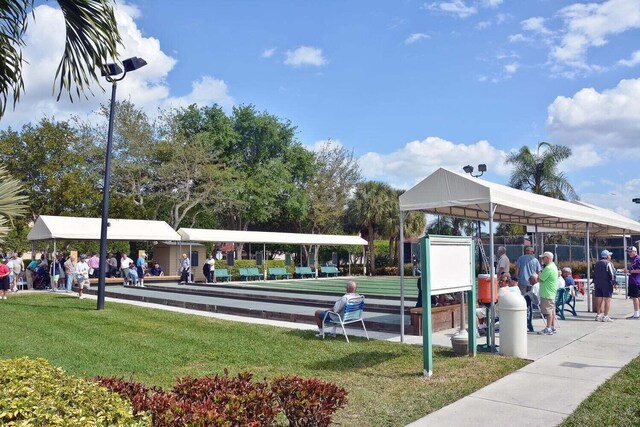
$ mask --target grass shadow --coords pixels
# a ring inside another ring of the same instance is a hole
[[[51,296],[54,298],[49,298],[46,303],[39,304],[32,301],[28,302],[20,296],[11,298],[11,305],[15,306],[26,307],[40,311],[47,311],[52,309],[59,310],[88,311],[95,311],[95,307],[82,305],[69,305],[63,303],[72,300],[77,300],[79,299],[72,296],[67,296],[63,295],[57,296]]]
[[[347,355],[337,358],[328,359],[311,363],[306,366],[313,370],[323,370],[339,372],[352,371],[362,369],[370,368],[396,358],[400,356],[400,354],[395,352],[369,351],[365,351]]]

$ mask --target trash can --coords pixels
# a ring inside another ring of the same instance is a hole
[[[411,323],[413,330],[413,335],[422,336],[423,333],[422,328],[423,327],[422,320],[422,307],[418,308],[410,308],[410,315]]]
[[[503,288],[500,292],[499,298],[500,314],[500,354],[507,356],[523,358],[527,357],[527,308],[525,299],[520,293],[516,286],[512,292],[510,288]]]

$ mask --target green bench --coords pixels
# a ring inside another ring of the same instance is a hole
[[[295,275],[300,276],[298,277],[305,278],[306,276],[310,277],[314,277],[314,273],[311,269],[311,268],[307,266],[308,267],[295,267]]]
[[[331,276],[335,276],[337,277],[340,273],[337,267],[333,266],[322,266],[320,268],[321,270],[321,274],[323,274],[327,277]]]
[[[239,272],[241,280],[245,280],[248,281],[254,279],[259,280],[262,276],[258,268],[239,268]]]
[[[279,267],[275,267],[273,268],[268,268],[268,277],[271,279],[276,279],[280,277],[283,277],[287,279],[291,277],[291,274],[285,269],[287,268]]]
[[[226,268],[216,268],[215,271],[215,280],[222,279],[220,280],[225,281],[229,282],[231,280],[231,276]]]

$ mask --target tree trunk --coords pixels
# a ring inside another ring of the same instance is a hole
[[[374,235],[374,230],[372,226],[370,226],[368,230],[369,250],[370,275],[375,275],[375,257],[374,240],[375,242]]]

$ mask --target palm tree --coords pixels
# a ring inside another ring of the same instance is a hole
[[[66,35],[64,52],[56,72],[57,99],[59,100],[63,91],[68,92],[71,101],[73,101],[73,92],[79,97],[85,94],[91,83],[98,81],[99,72],[103,69],[106,63],[111,62],[117,58],[117,47],[121,42],[111,0],[57,0],[65,19]],[[0,50],[2,54],[2,64],[0,68],[0,118],[4,114],[8,97],[12,92],[14,106],[18,101],[24,88],[22,69],[23,64],[22,49],[25,45],[24,38],[29,17],[33,12],[35,0],[10,0],[0,2]]]
[[[394,210],[394,199],[397,199],[395,191],[388,184],[375,181],[366,181],[358,185],[352,199],[348,202],[347,213],[352,223],[357,225],[366,235],[368,246],[369,265],[371,274],[375,273],[375,258],[374,243],[376,234],[382,229],[392,216],[396,216],[400,213]]]
[[[5,225],[13,219],[23,215],[26,210],[25,203],[28,197],[21,195],[22,189],[21,182],[10,177],[8,171],[4,166],[0,166],[0,241],[2,241],[9,231],[9,227]]]
[[[539,142],[536,153],[532,153],[528,147],[524,146],[516,153],[512,153],[507,156],[506,162],[515,166],[510,179],[510,187],[563,200],[577,199],[577,194],[564,174],[556,169],[559,163],[571,156],[571,148],[564,146],[551,144],[547,142]]]
[[[391,213],[384,225],[382,232],[389,240],[389,259],[395,264],[399,258],[400,254],[400,248],[399,243],[400,239],[399,220],[399,198],[406,190],[394,190],[394,196],[390,203],[394,204],[390,207]],[[426,224],[425,214],[421,212],[414,212],[409,212],[404,222],[404,237],[407,238],[417,237],[423,234],[425,230]]]

